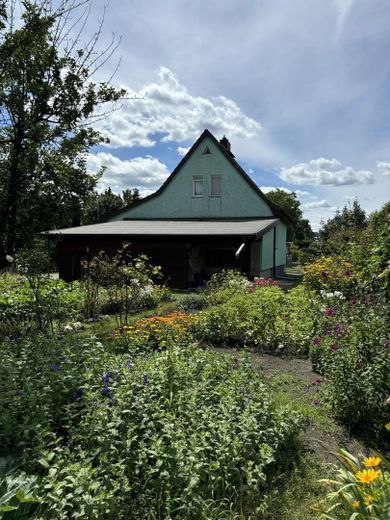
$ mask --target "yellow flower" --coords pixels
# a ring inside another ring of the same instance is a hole
[[[373,467],[377,466],[381,463],[381,459],[380,457],[376,457],[373,456],[363,459],[362,463],[363,461],[364,466],[369,467]]]
[[[372,482],[374,480],[380,476],[381,470],[375,470],[371,468],[366,470],[358,471],[356,474],[356,480],[360,483],[364,484],[368,484]]]
[[[390,431],[390,423],[389,421],[386,425],[385,423],[385,426],[386,430]]]
[[[358,501],[356,501],[352,503],[352,508],[354,509],[358,509],[360,505],[360,502]]]
[[[374,497],[371,495],[365,495],[364,499],[364,503],[367,507],[368,506],[374,501]]]

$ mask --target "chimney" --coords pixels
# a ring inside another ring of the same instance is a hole
[[[225,134],[221,140],[220,139],[220,144],[229,152],[231,152],[231,146],[229,141],[226,137]]]

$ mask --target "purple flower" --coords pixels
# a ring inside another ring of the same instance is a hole
[[[58,363],[54,363],[51,367],[51,370],[54,372],[59,372],[61,369],[60,365]]]
[[[145,374],[143,376],[143,383],[145,386],[148,382],[148,376],[149,375]]]
[[[75,396],[77,400],[81,399],[81,398],[84,394],[84,393],[83,389],[79,388],[76,392]]]
[[[349,270],[345,270],[343,274],[345,274],[343,275],[347,277],[350,276],[350,271]]]
[[[335,315],[335,312],[333,308],[327,308],[326,311],[326,316],[331,317]]]
[[[320,378],[318,378],[315,380],[315,384],[318,385],[322,383],[320,382],[322,382]]]
[[[127,362],[127,366],[130,370],[131,369],[134,367],[134,364],[131,358],[129,358]]]
[[[117,369],[115,369],[113,373],[113,376],[114,380],[117,380],[119,376],[119,370]]]
[[[109,396],[111,391],[109,387],[106,384],[101,391],[102,395],[107,397],[108,396]]]
[[[110,381],[110,376],[109,372],[106,372],[103,377],[103,381],[105,385],[108,385]]]
[[[329,344],[329,349],[333,351],[335,351],[339,349],[340,347],[339,345],[335,344],[331,344],[330,346]]]
[[[390,341],[387,341],[384,345],[384,346],[389,347],[390,347]]]
[[[20,390],[16,392],[16,396],[20,398],[22,398],[26,395],[25,394],[22,390]]]
[[[321,341],[319,337],[315,336],[312,339],[312,343],[313,345],[317,345],[320,344]]]
[[[338,322],[335,327],[335,332],[339,334],[342,334],[346,332],[346,328],[345,326],[342,322]]]
[[[327,278],[328,277],[328,273],[325,271],[321,271],[321,275],[323,278]]]

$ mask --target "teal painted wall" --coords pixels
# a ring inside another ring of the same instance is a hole
[[[112,218],[111,220],[121,220],[125,218],[218,218],[251,217],[255,216],[272,217],[272,211],[266,203],[249,185],[226,159],[210,139],[206,137],[194,152],[190,158],[161,194]],[[211,175],[221,175],[222,187],[221,197],[209,197],[210,189]],[[202,197],[196,198],[192,196],[193,185],[192,178],[201,174],[203,178],[204,193]],[[211,154],[202,155],[206,146],[210,148]]]
[[[262,238],[261,245],[262,243],[261,260],[261,271],[273,268],[273,242],[274,230],[273,228],[267,232]]]
[[[277,233],[276,242],[277,246],[276,255],[276,266],[285,265],[286,261],[286,243],[287,227],[283,222],[279,221],[277,228]]]

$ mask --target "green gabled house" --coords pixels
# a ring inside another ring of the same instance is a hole
[[[154,193],[117,213],[104,223],[50,231],[46,233],[49,237],[59,236],[58,259],[60,276],[68,281],[81,276],[81,262],[83,258],[90,258],[102,250],[110,254],[118,250],[124,242],[130,243],[134,254],[146,253],[153,264],[160,265],[169,285],[180,288],[199,285],[213,273],[224,268],[238,268],[249,277],[276,275],[283,271],[286,261],[286,228],[291,222],[288,216],[267,198],[236,161],[230,149],[230,142],[224,137],[219,141],[206,129],[160,188]]]

